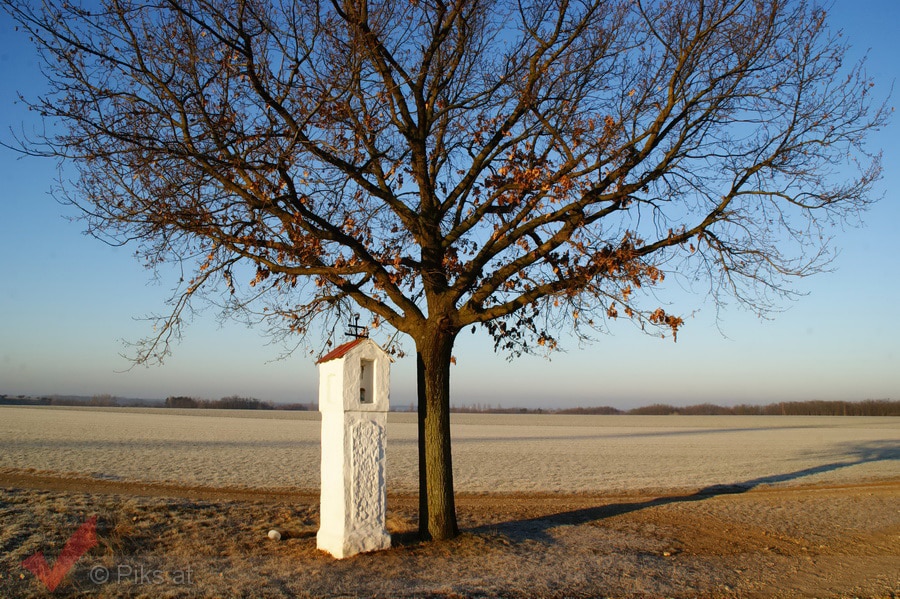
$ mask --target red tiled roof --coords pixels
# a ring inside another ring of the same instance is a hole
[[[352,341],[342,344],[319,359],[315,364],[320,364],[329,361],[340,358],[347,354],[352,349],[367,339],[365,338],[359,338]]]

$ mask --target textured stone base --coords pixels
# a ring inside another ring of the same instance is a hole
[[[325,531],[320,530],[317,534],[317,548],[330,554],[337,559],[343,559],[361,553],[383,550],[391,548],[391,538],[386,530],[379,533],[364,535],[360,534],[351,534],[346,539],[341,535],[329,534]]]

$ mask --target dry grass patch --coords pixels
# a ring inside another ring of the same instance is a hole
[[[544,597],[773,597],[822,596],[892,597],[900,590],[900,514],[897,509],[900,481],[854,487],[756,491],[741,494],[644,496],[541,495],[459,496],[459,507],[464,534],[445,543],[418,543],[414,538],[416,497],[391,497],[388,524],[396,545],[391,550],[338,561],[316,550],[317,501],[289,501],[260,492],[256,501],[151,497],[120,494],[4,489],[0,498],[0,597],[47,597],[39,581],[21,567],[21,560],[42,550],[51,566],[68,537],[88,518],[96,514],[98,545],[77,562],[53,597]],[[283,540],[275,543],[265,535],[271,527],[283,531]],[[110,578],[97,582],[98,569]]]

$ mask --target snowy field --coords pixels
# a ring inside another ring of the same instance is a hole
[[[893,478],[900,476],[900,418],[832,417],[479,415],[457,414],[452,419],[456,491],[474,493],[541,492],[619,492],[701,488],[712,485],[791,485],[821,483],[839,484]],[[109,480],[148,481],[219,487],[317,489],[319,485],[319,413],[145,409],[21,407],[1,406],[0,411],[0,469],[29,469],[81,475]],[[413,493],[417,487],[416,414],[391,414],[388,427],[388,491]]]

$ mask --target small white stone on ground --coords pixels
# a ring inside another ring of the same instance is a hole
[[[282,536],[280,532],[276,529],[271,529],[268,533],[268,537],[273,540],[277,541],[281,540]]]

